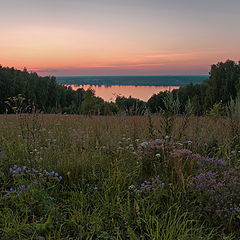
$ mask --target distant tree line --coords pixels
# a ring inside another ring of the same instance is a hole
[[[185,113],[187,105],[191,104],[193,113],[197,115],[202,115],[207,113],[213,108],[217,106],[226,106],[232,100],[236,99],[240,94],[240,63],[236,63],[230,59],[225,62],[220,62],[211,66],[209,79],[200,84],[189,84],[171,92],[162,92],[155,94],[146,102],[130,97],[127,98],[118,96],[115,103],[111,102],[105,102],[101,97],[96,97],[94,91],[90,90],[79,89],[75,91],[72,88],[57,84],[55,77],[48,76],[43,78],[33,72],[29,73],[26,69],[22,71],[11,68],[0,66],[0,113],[14,113],[19,107],[21,103],[21,111],[26,111],[30,112],[34,109],[46,113],[90,114],[93,115],[107,115],[123,113],[129,115],[142,115],[148,110],[153,113],[156,113],[166,109],[166,103],[165,99],[171,94],[173,99],[179,102],[179,113]]]

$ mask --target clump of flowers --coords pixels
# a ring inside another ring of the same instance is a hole
[[[10,175],[13,181],[11,182],[13,183],[9,189],[9,193],[19,194],[27,191],[31,189],[33,185],[44,186],[51,186],[61,181],[62,180],[62,176],[60,176],[58,172],[52,171],[43,170],[41,169],[39,170],[25,166],[19,166],[15,165],[11,167],[10,166],[9,171]]]
[[[188,192],[195,200],[200,212],[206,217],[210,218],[211,222],[214,219],[211,219],[217,217],[218,221],[222,220],[223,222],[226,221],[226,218],[234,220],[235,216],[235,220],[240,217],[240,211],[236,211],[240,205],[240,167],[226,167],[223,172],[221,167],[219,171],[204,171],[196,176],[192,177],[188,184]],[[207,158],[207,163],[209,160]]]
[[[157,176],[157,177],[149,179],[150,180],[146,180],[142,183],[141,183],[140,187],[139,192],[146,193],[151,192],[155,192],[160,189],[163,189],[165,187],[165,183],[161,181],[160,176]]]
[[[9,168],[9,172],[13,177],[17,177],[22,176],[28,178],[28,177],[43,178],[47,178],[50,180],[57,180],[61,181],[62,180],[62,176],[60,176],[57,172],[53,171],[41,170],[43,169],[38,170],[34,168],[30,168],[25,166],[19,167],[16,165],[12,166],[14,167]]]
[[[9,191],[10,192],[6,194],[4,196],[4,198],[8,198],[9,197],[9,193],[10,193],[11,194],[20,194],[24,192],[26,192],[31,189],[31,186],[29,185],[25,186],[27,185],[22,185],[19,187],[15,188],[11,187],[9,190]]]
[[[163,138],[165,139],[156,139],[148,142],[144,142],[140,144],[137,153],[142,163],[143,175],[148,176],[146,175],[151,175],[154,173],[157,175],[160,171],[163,181],[171,183],[175,183],[179,185],[179,187],[184,188],[185,181],[184,178],[189,176],[192,172],[194,165],[193,153],[187,149],[179,149],[179,145],[178,145],[171,140]]]
[[[142,183],[139,191],[142,192],[155,191],[164,187],[164,183],[163,182],[172,184],[176,187],[183,190],[186,194],[187,199],[192,203],[194,202],[198,212],[206,219],[217,224],[225,224],[227,220],[232,227],[239,223],[240,215],[240,167],[231,166],[231,163],[222,158],[216,158],[207,156],[203,156],[194,153],[190,150],[186,148],[184,144],[174,143],[172,140],[160,139],[141,143],[137,152],[142,164],[143,174],[149,176],[155,173],[156,175],[160,173],[162,182],[158,179],[151,179]]]
[[[229,163],[224,159],[213,158],[209,157],[205,157],[198,155],[194,155],[194,158],[196,161],[197,170],[198,169],[201,171],[222,171],[226,170],[227,167],[229,167]]]
[[[172,156],[180,158],[191,158],[192,156],[192,151],[191,151],[188,149],[173,149],[171,153],[172,155]]]
[[[166,185],[161,179],[159,175],[156,177],[150,178],[149,180],[145,180],[145,181],[141,183],[139,187],[133,184],[132,184],[128,187],[129,191],[133,191],[131,192],[146,194],[146,193],[155,192],[164,188]]]
[[[132,152],[134,151],[137,144],[135,143],[139,141],[139,139],[137,139],[135,140],[129,137],[127,138],[125,134],[124,136],[121,140],[117,142],[117,151],[123,151]]]

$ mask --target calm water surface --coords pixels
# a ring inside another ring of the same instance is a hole
[[[131,96],[131,97],[140,99],[144,101],[146,101],[154,94],[158,93],[162,91],[171,91],[180,87],[178,86],[132,86],[116,85],[108,86],[100,85],[102,86],[94,85],[64,85],[67,86],[71,86],[73,90],[76,90],[80,88],[83,88],[84,90],[91,89],[95,91],[95,95],[102,98],[106,101],[115,101],[117,95],[118,96],[122,96],[127,97]]]

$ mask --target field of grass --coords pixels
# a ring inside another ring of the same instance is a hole
[[[240,213],[240,163],[239,122],[223,117],[174,117],[165,120],[159,116],[92,116],[24,114],[0,116],[0,185],[1,189],[0,200],[0,239],[85,239],[182,240],[239,239]]]

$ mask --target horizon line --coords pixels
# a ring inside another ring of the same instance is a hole
[[[46,76],[61,77],[136,77],[147,76],[151,77],[152,76],[152,77],[157,76],[155,77],[168,76],[209,76],[209,74],[170,74],[156,75],[151,75],[145,74],[147,75],[143,74],[145,75],[48,75]]]

